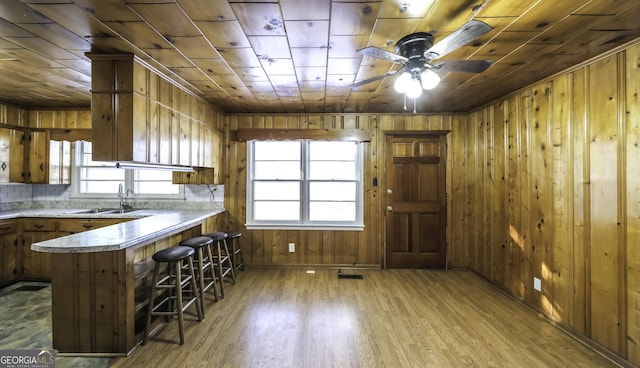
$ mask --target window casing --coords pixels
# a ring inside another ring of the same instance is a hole
[[[184,199],[183,185],[172,184],[172,172],[159,170],[142,170],[120,169],[116,168],[113,162],[92,161],[91,142],[78,141],[73,144],[73,165],[72,184],[73,197],[78,198],[112,199],[117,197],[119,185],[123,184],[123,189],[128,198],[145,199]]]
[[[247,189],[247,228],[300,228],[363,229],[362,144],[357,142],[342,142],[303,140],[275,141],[262,141],[252,140],[247,143],[248,152]]]

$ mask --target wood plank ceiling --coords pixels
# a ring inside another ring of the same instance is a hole
[[[418,100],[417,112],[464,112],[630,41],[640,36],[640,2],[633,0],[552,1],[538,0],[386,0],[379,1],[337,0],[224,1],[214,0],[1,0],[0,8],[0,101],[28,107],[88,107],[90,102],[90,62],[85,52],[132,53],[225,112],[269,112],[388,113],[403,112],[403,98],[393,88],[393,77],[354,88],[350,84],[399,68],[390,62],[360,55],[355,50],[368,46],[376,46],[394,52],[394,43],[407,34],[420,31],[435,31],[436,42],[472,18],[484,21],[493,27],[490,32],[439,60],[468,59],[489,59],[495,64],[481,74],[441,73],[442,82],[436,89],[424,93]]]

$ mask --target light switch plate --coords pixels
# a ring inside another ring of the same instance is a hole
[[[289,243],[289,252],[295,252],[295,243]]]

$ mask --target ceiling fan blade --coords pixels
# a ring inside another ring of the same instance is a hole
[[[396,63],[403,63],[409,60],[407,58],[388,51],[374,46],[370,46],[356,51],[359,53],[368,56],[386,60]]]
[[[491,66],[493,63],[493,61],[487,60],[446,60],[442,62],[434,65],[434,69],[443,71],[448,72],[456,72],[477,73],[481,73]]]
[[[461,27],[438,42],[425,52],[425,57],[429,60],[440,58],[462,46],[463,46],[489,32],[493,28],[482,21],[470,20]]]
[[[355,83],[350,87],[358,87],[375,81],[380,80],[393,75],[400,73],[405,70],[405,67],[403,67],[396,71],[390,71],[384,74],[374,77],[367,79]]]

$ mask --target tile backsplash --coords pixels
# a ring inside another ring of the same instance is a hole
[[[95,200],[72,198],[70,185],[9,184],[1,184],[0,189],[0,210],[7,210],[37,208],[74,208],[97,207],[113,207],[119,205],[119,200],[114,192],[113,200],[103,199]],[[224,185],[184,185],[184,195],[183,199],[159,200],[142,200],[130,199],[129,203],[135,208],[158,209],[167,209],[172,208],[187,209],[224,208]]]

